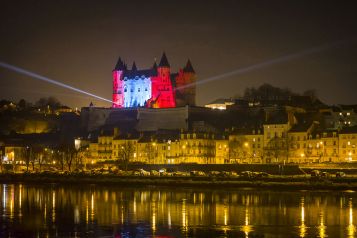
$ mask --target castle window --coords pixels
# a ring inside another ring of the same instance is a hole
[[[148,91],[147,87],[146,89],[145,87],[145,91]]]
[[[140,88],[138,88],[138,92],[140,92]]]
[[[130,92],[133,92],[135,90],[131,89]]]
[[[127,92],[127,88],[124,88],[124,92]]]

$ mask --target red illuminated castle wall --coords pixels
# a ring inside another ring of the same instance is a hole
[[[134,61],[131,70],[128,70],[127,66],[120,57],[112,73],[113,77],[113,103],[112,107],[117,108],[143,107],[156,108],[170,108],[180,106],[190,105],[194,106],[195,102],[196,86],[195,88],[196,75],[189,60],[184,68],[180,69],[178,73],[172,74],[170,71],[170,65],[164,52],[158,66],[154,63],[153,67],[149,69],[138,70]]]

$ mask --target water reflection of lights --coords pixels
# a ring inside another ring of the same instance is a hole
[[[22,184],[20,184],[19,187],[19,215],[20,219],[21,219],[23,215],[22,212]]]
[[[338,236],[351,238],[357,236],[356,227],[354,223],[353,205],[354,200],[343,194],[343,208],[340,209],[340,196],[334,196],[326,195],[327,199],[320,201],[320,208],[316,207],[317,194],[301,194],[293,207],[293,200],[288,203],[281,199],[281,210],[279,210],[278,195],[274,197],[274,202],[266,206],[262,202],[272,198],[269,196],[261,197],[261,201],[256,201],[254,195],[249,196],[247,191],[242,195],[233,196],[217,192],[213,193],[213,203],[211,203],[212,192],[206,193],[191,193],[184,191],[161,191],[161,193],[150,191],[142,194],[141,191],[124,190],[121,197],[120,191],[111,188],[107,191],[109,201],[105,202],[106,193],[104,188],[92,190],[77,190],[71,189],[69,193],[58,186],[51,188],[44,188],[32,187],[25,185],[0,185],[0,216],[3,220],[10,221],[11,212],[16,223],[19,219],[20,210],[22,206],[22,224],[36,217],[36,229],[41,229],[40,236],[46,237],[45,230],[57,229],[65,222],[75,228],[80,227],[84,229],[96,229],[96,226],[109,226],[125,228],[129,225],[138,225],[145,224],[145,233],[153,238],[152,232],[157,237],[158,233],[167,232],[176,234],[181,233],[181,237],[194,236],[200,234],[202,228],[213,229],[223,237],[234,236],[250,237],[255,233],[262,229],[261,226],[278,227],[285,232],[286,237],[299,237],[304,238],[312,236],[321,237],[333,237]],[[283,207],[287,207],[287,217],[283,213]],[[141,197],[147,201],[141,204]],[[69,218],[64,222],[62,217]],[[71,213],[65,214],[71,208]],[[39,221],[45,221],[44,225]],[[89,225],[85,227],[85,222]],[[56,216],[53,224],[54,215]]]
[[[169,207],[167,207],[168,211],[168,228],[171,229],[171,211],[170,204],[166,205]]]
[[[227,225],[228,221],[227,223],[228,219],[228,215],[227,212],[228,214],[227,207],[225,204],[224,208],[223,213],[224,211],[224,225],[227,226]]]
[[[120,212],[121,216],[121,224],[124,224],[124,207],[125,206],[121,205],[121,214]]]
[[[55,222],[56,214],[56,195],[54,190],[52,193],[52,221]]]
[[[136,214],[137,205],[136,202],[136,198],[134,195],[133,200],[133,212],[135,216]]]
[[[90,223],[89,222],[89,210],[88,197],[86,200],[86,224]]]
[[[151,204],[152,215],[151,220],[151,226],[153,234],[155,234],[157,229],[156,225],[157,221],[156,222],[157,218],[157,211],[156,202],[154,201],[152,201]]]
[[[3,184],[3,193],[2,198],[3,202],[4,216],[6,213],[6,209],[7,195],[7,185],[5,184]]]
[[[253,231],[252,227],[253,226],[249,225],[250,221],[250,219],[248,207],[246,207],[245,210],[245,217],[244,224],[241,229],[244,233],[246,238],[250,237],[249,236],[249,233]]]
[[[349,223],[347,227],[347,233],[348,237],[355,237],[355,234],[356,228],[353,224],[353,206],[352,199],[351,197],[348,203],[349,207]]]
[[[187,232],[188,224],[187,216],[186,203],[186,199],[183,199],[182,202],[182,228],[184,232]]]
[[[44,220],[46,223],[47,217],[47,205],[45,202],[44,211]]]
[[[224,205],[223,212],[223,217],[224,227],[223,225],[222,230],[224,233],[224,237],[227,237],[227,231],[229,230],[228,223],[228,209],[227,205]]]
[[[78,205],[76,205],[74,211],[74,222],[75,224],[79,224],[80,222],[80,214]]]
[[[94,209],[95,207],[94,199],[94,195],[92,192],[91,197],[91,221],[94,221],[94,217],[95,213]]]
[[[319,233],[319,237],[322,238],[327,237],[326,230],[326,226],[324,224],[324,213],[321,211],[319,215],[320,220],[319,223],[318,229]]]
[[[305,224],[305,212],[304,197],[302,197],[300,202],[301,212],[301,223],[299,227],[300,235],[300,237],[305,237],[307,232],[307,226]]]
[[[10,191],[10,219],[13,219],[14,215],[14,185],[13,185],[9,187]]]

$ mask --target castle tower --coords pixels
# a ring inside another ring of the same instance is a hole
[[[126,71],[126,66],[120,57],[119,58],[115,67],[113,71],[112,70],[113,84],[113,89],[112,102],[113,100],[112,107],[115,108],[120,108],[124,107],[124,103],[123,84],[123,76],[125,69]]]
[[[188,60],[185,67],[184,68],[179,70],[178,74],[175,79],[176,81],[176,102],[177,106],[183,106],[187,105],[194,106],[196,105],[196,74],[189,59]]]
[[[189,59],[188,60],[183,70],[183,75],[185,84],[185,88],[184,92],[186,100],[188,105],[193,106],[197,105],[196,104],[196,74]]]
[[[160,61],[159,66],[157,66],[157,75],[156,77],[152,77],[152,98],[150,102],[151,105],[147,105],[150,107],[159,108],[167,108],[174,107],[176,106],[175,97],[172,84],[171,82],[170,73],[170,65],[167,58],[165,53],[163,53],[163,54]],[[154,69],[156,64],[155,62],[154,67]]]

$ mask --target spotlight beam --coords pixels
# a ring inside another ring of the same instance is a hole
[[[331,43],[328,43],[299,52],[287,55],[259,63],[249,66],[241,68],[222,74],[214,76],[201,80],[197,81],[197,82],[181,86],[175,89],[178,90],[190,87],[207,83],[213,81],[232,76],[244,74],[256,70],[277,64],[282,63],[300,58],[309,55],[325,51],[341,45],[350,43],[354,42],[357,38],[342,40]]]
[[[41,75],[32,72],[19,67],[15,66],[2,62],[0,62],[0,67],[28,76],[32,78],[40,80],[49,83],[68,89],[97,99],[108,102],[112,103],[112,100],[107,99],[96,95],[91,93],[74,87],[60,82]]]

